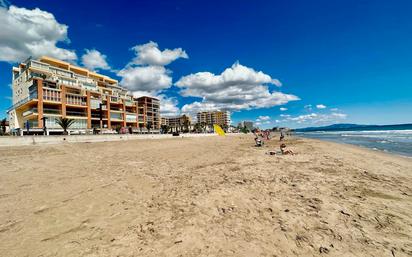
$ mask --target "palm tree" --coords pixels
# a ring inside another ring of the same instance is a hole
[[[69,134],[67,133],[67,129],[76,121],[73,119],[64,118],[60,117],[57,121],[57,124],[61,126],[64,131],[64,135],[65,135]]]
[[[6,131],[6,121],[7,121],[5,117],[4,119],[2,119],[0,123],[1,129],[1,135],[4,135]]]
[[[168,125],[161,125],[162,132],[163,134],[167,134],[170,128]]]

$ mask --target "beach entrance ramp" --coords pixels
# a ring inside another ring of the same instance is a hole
[[[220,136],[225,136],[225,132],[224,131],[219,125],[215,124],[214,125],[214,131]]]

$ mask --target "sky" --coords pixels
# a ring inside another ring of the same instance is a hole
[[[68,61],[114,78],[135,95],[152,95],[161,99],[161,113],[166,116],[174,116],[184,113],[192,115],[201,110],[231,110],[233,125],[243,120],[253,121],[261,128],[284,126],[295,128],[339,123],[382,124],[412,123],[412,18],[412,1],[354,0],[249,1],[245,0],[229,1],[148,1],[110,1],[0,0],[0,117],[6,117],[6,111],[11,105],[11,67],[31,56],[35,57],[47,55]]]

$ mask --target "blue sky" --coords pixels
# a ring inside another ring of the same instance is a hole
[[[181,1],[77,1],[27,0],[23,1],[11,0],[0,8],[0,66],[0,116],[5,116],[5,111],[11,104],[10,96],[11,70],[12,64],[26,54],[63,56],[80,65],[87,65],[102,73],[119,79],[132,91],[160,96],[164,101],[165,115],[181,112],[193,113],[200,108],[215,108],[232,110],[232,120],[236,123],[241,120],[252,120],[259,123],[261,127],[285,126],[302,127],[335,123],[389,124],[412,122],[412,34],[412,1],[319,1]],[[6,32],[7,21],[18,19],[19,23],[13,23],[12,32]],[[36,42],[52,47],[25,47]],[[32,15],[38,15],[37,19],[22,19]],[[26,45],[17,43],[12,40],[27,41]],[[35,33],[27,38],[25,33]]]

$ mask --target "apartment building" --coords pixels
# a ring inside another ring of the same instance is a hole
[[[229,126],[231,122],[230,117],[230,112],[226,111],[207,111],[205,112],[198,112],[197,115],[197,122],[205,124],[209,126],[212,126],[213,124],[217,124],[221,126]]]
[[[160,130],[161,123],[160,116],[160,102],[157,98],[146,96],[142,96],[144,97],[135,98],[134,100],[136,101],[138,109],[138,127],[143,128],[148,128],[149,125],[152,131]]]
[[[76,120],[70,129],[85,130],[95,128],[101,128],[113,129],[119,127],[138,127],[138,124],[152,120],[155,127],[159,117],[150,112],[159,112],[159,101],[151,98],[139,98],[135,100],[127,90],[118,85],[118,81],[107,76],[99,74],[63,61],[48,57],[42,57],[36,60],[31,58],[13,68],[13,105],[8,111],[11,129],[33,130],[43,130],[43,122],[49,131],[61,131],[60,126],[55,122],[60,116]]]
[[[161,120],[161,125],[165,125],[169,127],[171,132],[184,131],[182,130],[188,129],[190,130],[192,126],[191,127],[192,122],[191,117],[186,115],[181,115],[183,116],[173,117],[162,117]]]
[[[252,131],[254,128],[254,123],[251,121],[242,121],[238,124],[238,128],[242,128],[246,127],[249,131]]]

